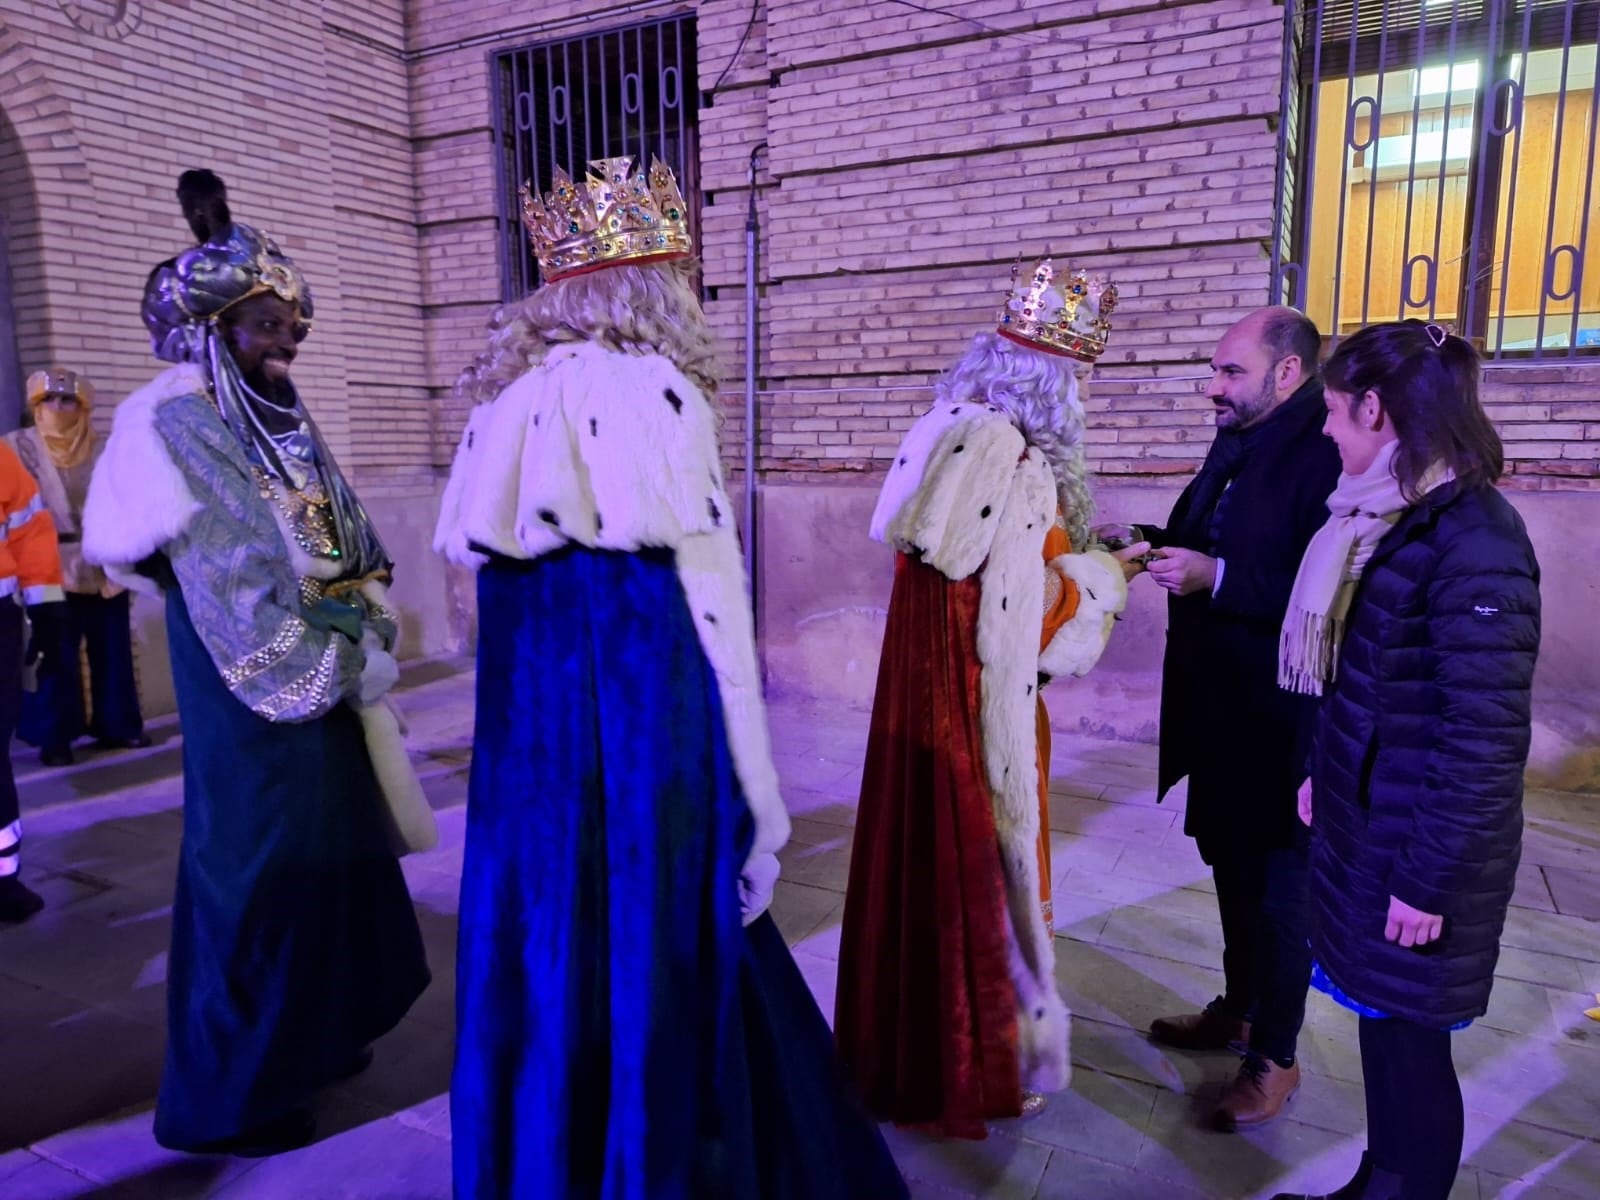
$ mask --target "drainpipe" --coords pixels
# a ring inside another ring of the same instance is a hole
[[[757,260],[758,224],[756,194],[757,160],[767,148],[767,142],[761,141],[750,152],[748,179],[749,183],[747,218],[745,226],[746,264],[745,448],[744,545],[746,571],[750,589],[753,618],[759,627],[758,583],[756,551],[757,439]]]

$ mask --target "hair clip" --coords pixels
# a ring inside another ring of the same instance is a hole
[[[1433,323],[1429,323],[1424,326],[1425,331],[1436,348],[1442,348],[1449,335],[1443,327]]]

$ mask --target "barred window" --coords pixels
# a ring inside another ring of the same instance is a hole
[[[1280,265],[1284,294],[1336,337],[1376,321],[1418,317],[1449,324],[1494,358],[1563,357],[1600,349],[1600,264],[1587,259],[1600,198],[1592,183],[1597,156],[1596,38],[1600,30],[1600,0],[1304,0],[1290,53],[1298,62],[1299,94],[1284,97],[1300,118],[1292,133],[1291,174],[1295,202],[1290,261]]]
[[[580,180],[590,159],[631,155],[646,165],[657,156],[675,173],[689,211],[690,230],[698,245],[699,196],[695,22],[692,16],[666,19],[555,42],[527,46],[496,54],[492,64],[492,112],[498,157],[499,225],[502,300],[518,299],[538,285],[538,268],[520,219],[519,189],[526,183],[537,193],[549,192],[557,167]]]

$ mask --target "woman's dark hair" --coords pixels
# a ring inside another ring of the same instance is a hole
[[[1342,341],[1322,369],[1326,388],[1351,396],[1352,412],[1368,390],[1377,394],[1400,442],[1393,461],[1393,471],[1408,502],[1419,500],[1421,479],[1435,462],[1451,470],[1464,488],[1495,483],[1503,473],[1503,446],[1479,399],[1480,359],[1471,344],[1435,325],[1413,319],[1365,327]]]

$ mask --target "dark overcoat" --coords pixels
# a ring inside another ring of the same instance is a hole
[[[1335,679],[1326,693],[1313,745],[1312,907],[1314,952],[1334,984],[1365,1007],[1435,1027],[1448,1027],[1484,1014],[1521,853],[1523,773],[1530,746],[1532,680],[1540,635],[1539,569],[1524,526],[1511,504],[1490,487],[1460,489],[1449,483],[1409,510],[1381,542],[1365,569],[1347,623]],[[1442,938],[1426,947],[1406,949],[1383,938],[1390,897],[1444,918]]]
[[[1215,595],[1200,592],[1170,598],[1160,712],[1159,795],[1187,776],[1190,780],[1185,828],[1209,863],[1224,853],[1295,844],[1302,836],[1296,816],[1296,792],[1304,776],[1305,727],[1314,705],[1277,687],[1278,639],[1296,574],[1308,541],[1329,518],[1326,502],[1341,472],[1336,447],[1321,433],[1325,415],[1321,384],[1310,380],[1258,426],[1243,435],[1253,439],[1246,458],[1223,497],[1217,519],[1192,511],[1197,503],[1212,509],[1201,475],[1180,496],[1165,529],[1148,531],[1157,546],[1182,546],[1220,557],[1225,565]]]

